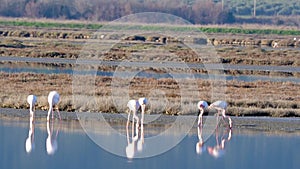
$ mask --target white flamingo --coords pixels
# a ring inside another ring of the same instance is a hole
[[[226,110],[228,105],[227,102],[223,101],[217,101],[213,103],[207,108],[210,109],[215,109],[219,112],[218,113],[217,115],[219,116],[220,111],[222,115],[223,117],[224,118],[228,118],[229,122],[229,127],[231,130],[232,126],[232,121],[230,117],[225,115]]]
[[[141,131],[140,130],[141,134],[140,139],[138,141],[137,145],[138,145],[137,147],[138,151],[142,151],[144,142],[144,128],[143,123],[144,125],[144,119],[145,107],[148,102],[149,101],[145,98],[139,98],[139,103],[141,107]]]
[[[143,150],[144,138],[144,125],[143,127],[144,119],[144,115],[145,109],[147,102],[148,102],[146,98],[140,98],[137,100],[130,100],[127,105],[130,111],[128,115],[126,127],[127,139],[127,145],[125,151],[126,151],[126,155],[128,159],[132,159],[134,156],[136,152],[136,150],[140,152],[141,151]],[[132,131],[131,130],[132,137],[131,135],[131,140],[130,142],[129,131],[129,126],[130,112],[133,112]],[[139,131],[139,123],[138,125],[139,119],[137,115],[137,111],[141,108],[141,127]],[[138,120],[137,121],[136,126],[134,129],[134,119]]]
[[[134,118],[137,122],[138,124],[139,118],[137,115],[137,110],[139,109],[140,105],[138,101],[134,100],[129,100],[128,104],[127,102],[127,107],[129,108],[129,112],[128,117],[129,118],[131,111],[133,115],[133,117],[132,121],[134,122]]]
[[[198,120],[198,126],[202,126],[202,117],[205,109],[208,108],[208,103],[205,101],[199,101],[197,105],[198,109],[199,109]]]
[[[145,98],[139,98],[138,102],[141,107],[141,121],[144,121],[144,116],[146,104],[148,103],[148,100]]]
[[[29,111],[30,109],[30,117],[34,118],[32,117],[34,117],[34,113],[35,105],[37,101],[37,97],[34,95],[30,95],[27,97],[27,101],[30,106]]]
[[[148,102],[146,98],[140,98],[137,100],[129,100],[128,104],[127,102],[127,108],[128,106],[130,113],[129,111],[129,116],[131,111],[133,114],[133,121],[134,123],[134,118],[137,122],[137,126],[139,122],[139,117],[137,116],[137,112],[141,107],[141,117],[143,122],[144,118],[144,114],[146,105]]]
[[[48,96],[49,109],[47,117],[47,121],[49,121],[50,117],[51,112],[52,114],[52,120],[53,118],[53,106],[55,106],[59,103],[60,99],[60,95],[55,91],[51,91]],[[58,116],[59,114],[59,119],[61,120],[60,112],[59,111],[57,107]]]

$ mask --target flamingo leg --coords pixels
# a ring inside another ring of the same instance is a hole
[[[58,108],[57,109],[58,115],[60,120],[61,120],[61,116]]]
[[[136,110],[134,110],[133,114],[133,118],[136,119],[137,122],[136,123],[137,126],[139,126],[139,118],[136,114]]]
[[[222,110],[222,114],[223,118],[228,118],[229,123],[229,127],[231,130],[232,126],[232,121],[230,117],[228,116],[226,116],[225,111],[226,110]]]
[[[198,118],[198,126],[202,126],[203,122],[202,123],[203,110],[200,110],[200,112]]]
[[[52,113],[53,109],[53,107],[49,106],[49,109],[47,117],[47,123],[50,119],[50,114]]]
[[[129,123],[130,115],[130,111],[129,111],[126,125],[126,132],[127,140],[128,146],[130,142],[129,135]]]
[[[53,108],[51,111],[52,115],[52,120],[54,117]]]

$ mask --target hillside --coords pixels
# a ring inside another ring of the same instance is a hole
[[[294,0],[287,1],[277,0],[206,0],[165,0],[161,1],[157,0],[76,0],[70,1],[66,0],[62,1],[38,0],[16,0],[10,1],[4,0],[0,0],[0,16],[7,17],[45,18],[58,19],[86,20],[93,21],[111,21],[130,14],[142,12],[161,12],[175,15],[183,18],[194,24],[206,24],[259,23],[275,25],[279,25],[300,26],[300,0]],[[250,16],[254,16],[254,2],[256,2],[255,18]]]

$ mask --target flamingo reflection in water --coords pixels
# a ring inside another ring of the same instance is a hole
[[[219,143],[219,129],[217,126],[215,136],[216,141],[216,145],[212,147],[209,146],[207,149],[208,153],[212,156],[216,158],[218,158],[224,155],[225,153],[225,143],[230,141],[232,137],[232,131],[233,130],[229,129],[227,138],[226,136],[227,132],[223,132],[223,135],[222,135]]]
[[[25,141],[25,149],[27,153],[31,153],[34,148],[35,148],[34,137],[34,125],[35,125],[34,123],[33,116],[30,116],[29,130],[28,135],[28,136]]]
[[[204,153],[206,150],[206,146],[202,136],[202,125],[201,125],[197,127],[198,134],[198,138],[199,140],[196,144],[196,153],[200,155]]]
[[[214,146],[206,146],[207,143],[203,140],[202,135],[202,128],[200,125],[198,128],[198,137],[199,141],[196,144],[196,153],[200,155],[207,151],[210,155],[216,158],[222,157],[225,153],[225,143],[230,141],[232,137],[232,131],[230,128],[228,132],[228,136],[226,139],[226,133],[223,133],[223,134],[221,138],[219,143],[219,132],[217,128],[216,130],[215,137],[216,141],[216,145]]]
[[[46,141],[46,150],[48,155],[52,155],[57,151],[58,147],[57,140],[61,124],[60,120],[59,122],[59,126],[56,131],[55,134],[53,133],[54,129],[54,121],[51,122],[51,128],[50,127],[50,123],[48,120],[47,122],[47,133],[48,135]]]
[[[141,152],[143,150],[144,138],[144,117],[145,107],[147,103],[147,99],[145,98],[141,98],[138,100],[130,100],[127,105],[129,109],[129,111],[126,125],[127,145],[125,151],[126,151],[126,155],[128,159],[132,159],[137,151]],[[130,142],[129,130],[130,116],[130,112],[133,112],[132,124],[131,133],[131,140]],[[138,110],[141,109],[141,125],[139,129],[139,119],[137,115],[137,110]],[[136,119],[136,123],[135,125],[134,119]]]

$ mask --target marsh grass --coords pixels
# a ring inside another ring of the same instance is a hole
[[[95,90],[93,91],[86,90],[86,83],[77,83],[77,88],[82,88],[83,90],[72,91],[72,75],[52,75],[25,73],[13,74],[1,73],[0,85],[2,85],[0,99],[1,107],[5,108],[28,109],[29,105],[27,104],[26,99],[29,94],[36,94],[38,97],[37,108],[46,111],[48,110],[47,96],[49,91],[56,90],[61,94],[61,101],[58,108],[62,111],[77,112],[98,112],[121,113],[126,113],[128,110],[126,106],[129,99],[137,99],[140,97],[146,97],[150,100],[146,113],[151,114],[161,114],[178,115],[185,114],[196,115],[198,112],[196,105],[199,100],[206,100],[210,103],[216,100],[211,96],[212,84],[209,80],[197,80],[198,89],[192,88],[187,88],[182,95],[177,85],[173,80],[168,78],[159,80],[151,79],[136,78],[131,80],[128,92],[124,87],[116,88],[111,86],[112,79],[109,77],[96,77]],[[295,116],[299,116],[299,104],[300,100],[299,93],[299,84],[290,82],[286,83],[282,82],[249,82],[227,81],[226,86],[226,99],[229,104],[228,114],[235,116],[274,116],[278,117]],[[122,92],[112,95],[112,90],[118,90]],[[24,77],[26,77],[27,81],[23,81]],[[126,92],[128,96],[123,95]]]

